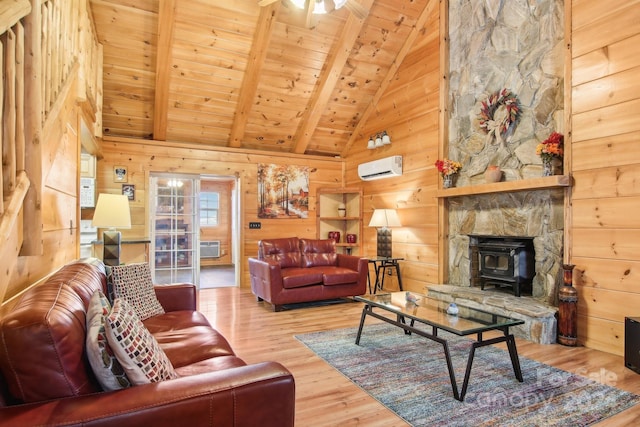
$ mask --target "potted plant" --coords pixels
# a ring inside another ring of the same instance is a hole
[[[543,176],[549,176],[558,174],[562,174],[562,160],[564,152],[564,145],[563,147],[564,138],[562,134],[553,131],[552,134],[544,141],[537,145],[536,149],[536,153],[541,157],[543,165]]]
[[[435,163],[436,168],[443,178],[443,188],[451,188],[453,185],[453,180],[454,176],[462,167],[461,163],[446,158],[441,160],[437,160]]]

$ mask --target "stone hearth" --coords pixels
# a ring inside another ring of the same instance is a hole
[[[514,318],[524,320],[524,324],[509,329],[516,337],[543,344],[551,344],[556,342],[556,328],[557,324],[556,317],[557,310],[530,297],[517,297],[503,292],[483,291],[478,288],[473,288],[450,285],[427,285],[426,292],[430,297],[440,300],[489,311],[498,314]]]

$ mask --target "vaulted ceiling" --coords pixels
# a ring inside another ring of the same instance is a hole
[[[201,144],[208,148],[227,147],[343,157],[354,142],[366,138],[365,121],[375,110],[376,102],[393,82],[396,71],[428,16],[427,6],[438,3],[425,0],[348,0],[346,7],[321,15],[314,15],[296,7],[288,0],[90,0],[96,31],[103,48],[103,135]]]

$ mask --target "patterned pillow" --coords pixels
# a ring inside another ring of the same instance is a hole
[[[108,341],[131,382],[135,385],[157,382],[178,377],[170,361],[153,336],[145,327],[133,308],[127,301],[118,297],[114,302],[111,312],[106,318],[105,329]]]
[[[104,390],[116,390],[130,387],[131,383],[127,377],[121,364],[119,363],[107,341],[105,330],[105,318],[111,312],[111,307],[105,295],[100,291],[96,291],[91,298],[87,312],[86,321],[87,325],[86,348],[89,361],[93,371],[98,381]]]
[[[124,298],[135,310],[141,320],[145,320],[153,316],[166,313],[157,298],[153,286],[150,269],[148,263],[134,263],[125,265],[113,266],[111,273],[114,300],[117,298]]]

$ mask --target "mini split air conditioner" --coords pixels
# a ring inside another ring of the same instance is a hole
[[[403,175],[402,174],[402,156],[397,155],[361,164],[358,167],[358,172],[359,176],[362,180],[367,181]]]

